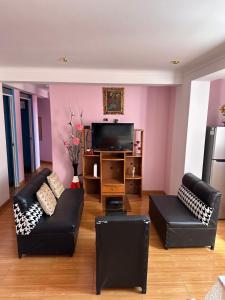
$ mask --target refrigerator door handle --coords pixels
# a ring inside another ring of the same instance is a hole
[[[225,162],[225,159],[215,159],[216,162],[223,163]]]

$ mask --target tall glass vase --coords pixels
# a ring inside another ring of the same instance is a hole
[[[78,163],[73,163],[72,166],[73,166],[74,176],[78,176]]]
[[[74,163],[72,164],[74,173],[73,179],[71,183],[70,188],[77,189],[75,188],[80,188],[80,184],[78,174],[78,163]]]

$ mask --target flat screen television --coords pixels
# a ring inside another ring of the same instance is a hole
[[[92,123],[92,148],[95,150],[106,150],[115,151],[119,150],[124,151],[129,150],[133,151],[133,142],[134,128],[134,124],[132,123]]]

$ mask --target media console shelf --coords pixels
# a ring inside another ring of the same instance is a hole
[[[83,185],[85,194],[96,194],[101,202],[104,196],[116,195],[135,194],[142,195],[142,169],[143,147],[143,130],[139,129],[134,129],[134,144],[133,151],[94,151],[94,153],[90,155],[83,154]],[[94,164],[97,164],[97,178],[93,175]]]

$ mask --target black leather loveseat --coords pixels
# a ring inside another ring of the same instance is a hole
[[[57,254],[66,254],[72,256],[75,248],[82,213],[83,207],[83,189],[66,189],[59,198],[53,215],[49,216],[44,213],[40,218],[36,226],[29,235],[23,235],[17,233],[18,255],[20,257],[24,254],[32,254],[39,255],[46,254],[44,255]],[[43,183],[47,181],[47,176],[52,172],[47,168],[43,170],[15,195],[14,200],[14,211],[15,209],[15,205],[20,208],[20,212],[24,213],[33,205],[38,202],[36,195],[36,193]]]
[[[221,195],[222,194],[192,174],[188,173],[183,176],[182,185],[190,191],[209,207],[213,209],[213,210],[208,226],[204,225],[181,201],[177,196],[168,195],[156,196],[150,196],[150,201],[149,212],[152,222],[155,226],[166,249],[174,247],[198,247],[209,246],[214,250],[215,239],[217,227],[217,221]]]

